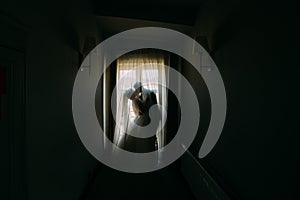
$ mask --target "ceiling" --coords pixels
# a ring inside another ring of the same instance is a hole
[[[151,21],[155,21],[164,23],[168,23],[184,25],[193,26],[197,18],[198,11],[201,6],[193,4],[183,5],[182,4],[170,3],[151,2],[146,4],[137,3],[133,4],[119,4],[121,3],[115,4],[104,4],[100,1],[93,1],[93,11],[96,16],[104,16],[125,18]]]
[[[97,22],[102,31],[108,36],[114,34],[130,29],[142,27],[160,27],[167,28],[181,32],[189,35],[191,32],[193,28],[192,26],[176,24],[161,22],[151,21],[147,20],[135,19],[116,17],[102,16],[98,16],[97,18]]]

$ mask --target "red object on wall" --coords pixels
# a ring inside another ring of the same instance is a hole
[[[4,67],[0,67],[0,121],[2,117],[2,109],[1,111],[2,107],[1,98],[2,94],[5,94],[6,92],[6,68]]]

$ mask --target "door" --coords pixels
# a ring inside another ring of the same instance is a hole
[[[26,151],[25,140],[26,142],[25,133],[25,72],[25,58],[24,53],[13,50],[9,48],[0,46],[0,102],[1,106],[0,111],[0,175],[0,199],[25,199],[25,193],[26,189],[25,185],[26,175]]]

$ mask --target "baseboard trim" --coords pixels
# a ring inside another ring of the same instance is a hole
[[[205,199],[206,200],[231,200],[228,196],[223,190],[214,180],[208,173],[195,157],[187,150],[183,156],[181,158],[181,164],[180,168],[182,173],[189,185],[196,199],[201,200]]]

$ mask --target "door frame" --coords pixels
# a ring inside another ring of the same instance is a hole
[[[10,194],[9,199],[13,200],[22,199],[27,200],[27,168],[26,121],[26,112],[27,108],[26,103],[27,90],[26,77],[26,47],[28,31],[29,29],[13,18],[2,13],[0,13],[0,25],[2,29],[0,33],[0,64],[3,64],[7,69],[9,76],[10,83],[8,83],[9,90],[7,94],[9,101],[8,125],[10,149],[10,177],[9,190]]]

